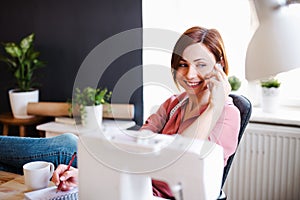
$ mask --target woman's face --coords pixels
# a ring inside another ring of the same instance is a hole
[[[178,82],[186,91],[190,95],[197,95],[207,90],[207,85],[206,76],[212,71],[214,66],[216,62],[214,55],[201,43],[195,43],[185,48],[182,55],[182,59],[179,61],[179,65],[176,74],[176,78]]]

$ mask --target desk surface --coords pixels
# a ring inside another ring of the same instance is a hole
[[[27,192],[28,192],[28,190],[24,183],[24,177],[20,175],[3,171],[0,171],[0,199],[7,200],[25,200],[24,193]],[[154,196],[154,200],[159,200],[163,198],[155,197]],[[50,185],[53,185],[51,181]]]
[[[0,199],[10,200],[23,200],[25,199],[24,194],[25,193],[30,191],[26,186],[24,182],[24,177],[21,175],[7,172],[3,171],[0,171]],[[53,186],[55,185],[51,182],[49,182],[49,186]]]
[[[50,122],[36,126],[37,130],[44,131],[46,132],[46,137],[50,137],[64,133],[73,133],[77,135],[78,135],[83,132],[89,131],[90,130],[81,125],[74,125],[66,124],[55,122]],[[134,121],[130,120],[105,120],[107,119],[103,120],[103,126],[106,127],[118,127],[121,129],[126,129],[132,127],[136,125]]]
[[[0,171],[0,199],[11,200],[23,200],[24,198],[24,192],[28,192],[26,191],[28,190],[24,183],[24,180],[23,176],[16,174],[10,173],[8,172]]]

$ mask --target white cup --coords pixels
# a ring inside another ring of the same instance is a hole
[[[54,166],[52,163],[43,161],[33,161],[35,162],[30,162],[24,165],[23,166],[24,177],[25,181],[25,185],[31,190],[35,190],[44,188],[48,187],[50,178],[51,178],[54,171]]]

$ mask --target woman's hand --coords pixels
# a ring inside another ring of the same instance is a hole
[[[60,189],[64,191],[69,190],[78,185],[78,169],[71,166],[69,170],[67,171],[66,171],[68,166],[66,165],[60,164],[54,172],[52,177],[51,181],[57,186],[62,182],[61,188]]]
[[[226,99],[231,91],[231,87],[226,74],[224,73],[223,68],[219,67],[215,64],[213,72],[210,75],[209,79],[208,80],[208,87],[210,91],[209,104],[207,109],[208,111],[209,109],[212,114],[212,118],[210,130],[209,132],[212,130],[221,115],[223,111]]]
[[[215,64],[213,72],[209,75],[208,80],[208,85],[210,92],[210,102],[211,106],[219,108],[223,107],[226,99],[228,96],[231,90],[231,87],[226,74],[224,72],[222,68],[217,67]]]

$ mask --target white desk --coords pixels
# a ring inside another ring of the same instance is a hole
[[[47,123],[38,125],[36,128],[37,130],[41,131],[45,131],[45,137],[52,137],[65,133],[72,133],[76,135],[89,131],[90,130],[86,128],[81,125],[73,125],[55,122],[49,122]],[[135,126],[136,124],[134,121],[130,120],[112,120],[104,119],[102,125],[105,127],[118,127],[121,129],[126,129]]]

